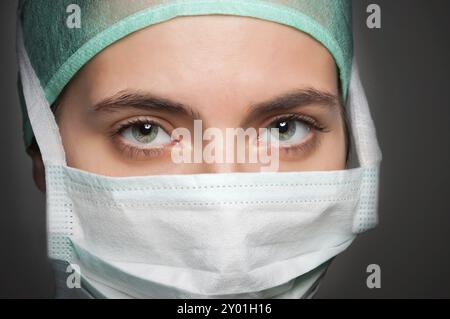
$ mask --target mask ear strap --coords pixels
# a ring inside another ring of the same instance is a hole
[[[352,129],[352,133],[355,143],[356,151],[360,166],[363,167],[377,167],[382,159],[381,151],[378,144],[375,127],[371,116],[369,107],[365,92],[360,79],[359,71],[357,62],[355,58],[353,58],[352,69],[349,90],[347,108],[350,112],[350,117]]]
[[[379,167],[382,155],[377,140],[375,127],[371,116],[369,107],[365,92],[361,82],[357,63],[355,57],[353,60],[347,107],[350,113],[352,129],[355,145],[360,167],[364,168],[361,188],[360,199],[353,220],[352,231],[356,234],[364,232],[374,227],[378,224],[378,189]]]
[[[54,115],[46,98],[40,82],[32,66],[24,45],[22,29],[20,21],[20,17],[17,18],[17,50],[19,69],[23,90],[23,94],[30,122],[43,159],[44,165],[66,165],[66,160],[63,146],[58,127],[56,123]]]

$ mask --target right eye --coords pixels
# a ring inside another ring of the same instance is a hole
[[[127,127],[123,128],[121,132],[122,137],[128,142],[135,145],[139,146],[150,147],[156,147],[171,143],[171,138],[169,134],[162,129],[159,125],[149,122],[140,122],[132,124]]]

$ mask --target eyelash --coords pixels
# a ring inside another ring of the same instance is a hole
[[[161,127],[161,124],[156,121],[149,119],[137,118],[133,118],[135,119],[130,119],[125,122],[120,124],[112,130],[110,135],[113,136],[123,133],[123,131],[135,125],[149,124],[154,125]]]
[[[318,121],[311,117],[307,116],[303,114],[295,113],[291,113],[293,114],[284,114],[277,117],[271,120],[269,124],[270,124],[281,121],[286,121],[297,120],[318,131],[322,132],[326,132],[328,131],[326,126],[321,125]]]

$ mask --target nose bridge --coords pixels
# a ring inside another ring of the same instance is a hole
[[[213,173],[226,173],[252,171],[258,166],[258,159],[254,147],[252,147],[254,140],[257,136],[247,135],[242,128],[234,127],[228,127],[214,128],[210,127],[205,130],[202,146],[203,164],[203,168],[206,172]]]
[[[251,172],[258,171],[263,163],[261,161],[259,149],[257,141],[258,133],[256,129],[249,128],[233,127],[230,125],[222,125],[219,127],[212,126],[210,122],[205,124],[200,120],[194,122],[194,128],[189,138],[180,143],[183,154],[188,154],[190,164],[183,168],[186,171],[190,170],[199,173],[221,173],[244,172]],[[182,164],[187,164],[183,161]]]

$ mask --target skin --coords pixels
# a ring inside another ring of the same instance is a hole
[[[203,129],[214,127],[225,133],[226,128],[261,128],[282,122],[285,117],[297,117],[283,122],[305,132],[299,139],[280,144],[278,171],[340,170],[345,168],[346,160],[345,127],[339,100],[338,74],[334,60],[325,47],[308,35],[288,26],[252,18],[233,16],[195,16],[176,18],[147,28],[132,34],[105,49],[83,67],[71,81],[60,97],[55,114],[65,149],[68,166],[103,175],[120,176],[238,172],[253,172],[261,170],[261,163],[222,163],[175,164],[170,158],[170,147],[176,146],[176,141],[152,151],[142,152],[148,146],[126,138],[124,131],[117,132],[118,126],[131,123],[138,129],[150,121],[158,123],[169,135],[176,128],[183,127],[193,131],[193,116],[177,111],[142,107],[142,101],[128,102],[137,92],[141,97],[156,96],[187,105],[196,116],[202,120]],[[254,106],[292,92],[297,93],[297,105],[280,107],[255,113]],[[45,187],[43,167],[39,151],[33,148],[28,151],[33,160],[35,182],[42,191]],[[122,98],[123,105],[106,105],[115,98]],[[138,103],[141,107],[133,107],[129,105]]]

